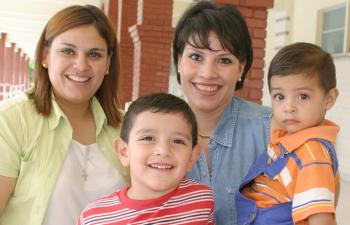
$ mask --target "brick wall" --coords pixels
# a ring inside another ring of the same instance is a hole
[[[167,93],[169,79],[171,59],[171,45],[173,37],[172,18],[172,12],[173,0],[167,0],[161,1],[155,0],[122,0],[122,14],[120,42],[121,70],[122,79],[121,88],[124,103],[145,94],[162,91]],[[215,0],[219,4],[230,4],[234,5],[241,11],[247,22],[251,35],[253,43],[254,55],[253,63],[242,90],[236,92],[237,95],[254,102],[261,104],[263,84],[263,74],[265,50],[265,43],[267,20],[267,9],[273,7],[273,0]],[[114,9],[110,17],[116,21],[117,10]],[[110,7],[119,7],[112,0]]]
[[[16,45],[15,43],[11,43],[11,46],[5,48],[5,57],[4,71],[5,71],[4,75],[3,84],[5,85],[4,88],[4,89],[6,93],[10,93],[12,84],[13,84],[14,73],[14,69],[15,49]]]
[[[4,72],[4,68],[5,58],[4,60],[5,54],[5,50],[6,36],[8,36],[4,33],[1,33],[0,40],[0,101],[3,100],[3,88]]]
[[[122,102],[123,103],[130,101],[132,99],[133,81],[134,56],[134,44],[129,32],[130,27],[136,24],[137,12],[137,0],[128,0],[123,2],[121,20],[122,18],[122,24],[120,38],[120,50],[121,72],[122,76],[121,78]]]
[[[129,31],[133,40],[134,46],[134,60],[133,83],[133,87],[132,98],[133,100],[140,96],[150,93],[157,92],[168,92],[168,86],[170,70],[171,56],[171,45],[173,36],[172,19],[173,2],[169,0],[164,1],[152,0],[142,1],[144,0],[138,0],[137,20],[137,24],[129,28]]]
[[[267,9],[273,7],[273,0],[215,0],[219,4],[230,4],[236,6],[241,12],[245,18],[247,22],[251,36],[252,40],[254,55],[253,62],[250,70],[246,78],[243,88],[235,93],[235,95],[239,96],[251,101],[261,104],[262,100],[263,92],[263,80],[264,72],[263,74],[265,50],[266,43],[265,42],[267,22]]]

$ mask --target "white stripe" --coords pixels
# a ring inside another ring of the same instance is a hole
[[[268,146],[267,151],[268,156],[273,159],[274,159],[275,155],[276,155],[272,147]]]
[[[282,171],[281,170],[280,175],[284,184],[285,187],[287,187],[290,183],[292,180],[291,176],[290,175],[289,171],[287,167],[284,167]]]
[[[157,224],[164,224],[159,222],[165,220],[170,220],[179,221],[184,220],[184,217],[191,217],[186,219],[189,220],[187,219],[203,218],[200,220],[208,220],[211,210],[211,208],[203,208],[201,209],[195,209],[188,211],[184,212],[174,213],[170,215],[166,215],[159,217],[153,218],[149,218],[145,220],[141,221],[137,221],[137,224],[143,224],[150,221],[153,223],[158,222]],[[207,213],[204,215],[200,215],[198,214],[203,214],[201,213]],[[164,223],[167,224],[169,224],[169,222]],[[174,224],[173,221],[172,224]],[[176,223],[179,224],[181,223]]]
[[[313,188],[304,192],[300,193],[294,195],[293,204],[293,208],[296,207],[300,206],[312,201],[328,200],[332,202],[334,202],[334,193],[332,192],[327,188]]]

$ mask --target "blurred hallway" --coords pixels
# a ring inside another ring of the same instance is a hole
[[[346,225],[350,224],[349,214],[350,210],[350,182],[348,181],[341,180],[341,183],[339,200],[337,208],[336,216],[337,218],[337,225]]]

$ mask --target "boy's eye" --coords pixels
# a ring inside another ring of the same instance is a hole
[[[175,139],[174,138],[173,143],[177,144],[186,145],[186,142],[184,140],[180,139]]]
[[[300,100],[306,100],[310,97],[306,94],[300,94],[299,97]]]
[[[232,62],[232,60],[228,58],[222,58],[218,61],[220,61],[220,63],[225,64],[231,64]]]
[[[195,53],[194,53],[190,55],[190,58],[195,61],[200,61],[201,59],[200,55],[199,55]]]
[[[281,94],[276,94],[272,97],[277,101],[281,101],[284,100],[284,96]]]
[[[152,141],[155,139],[151,136],[145,136],[139,139],[142,141]]]

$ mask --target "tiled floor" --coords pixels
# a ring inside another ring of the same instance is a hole
[[[347,182],[342,180],[341,183],[340,189],[340,193],[339,200],[336,213],[337,219],[337,225],[349,225],[350,223],[350,216],[349,218],[350,212],[350,183],[348,180]]]

